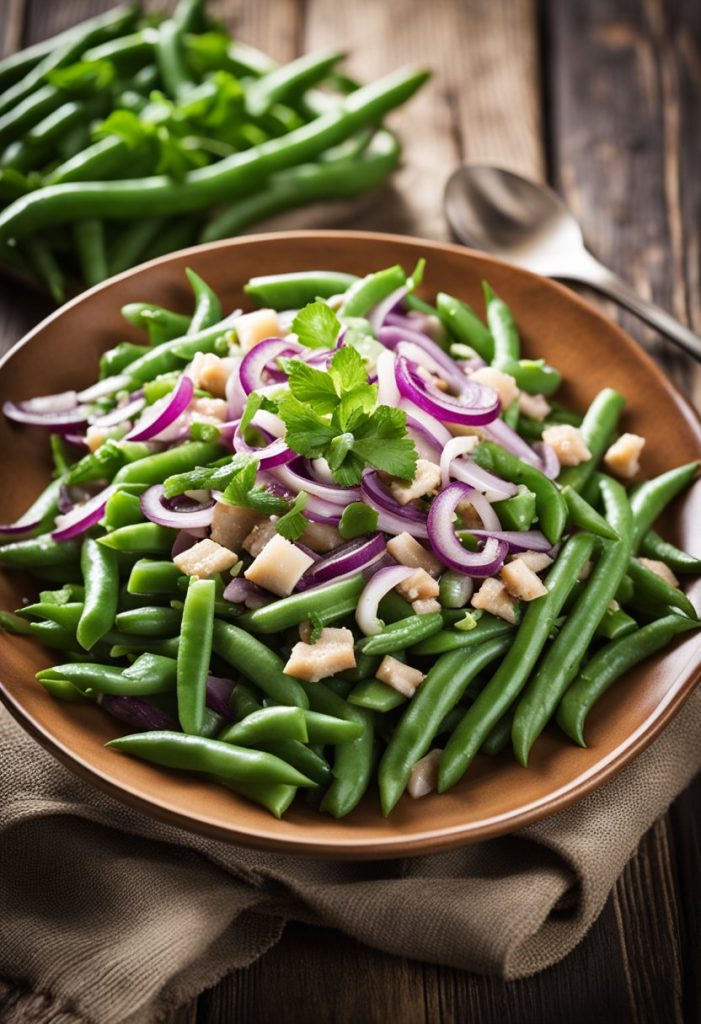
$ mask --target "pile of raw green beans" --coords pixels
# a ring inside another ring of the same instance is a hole
[[[338,71],[344,54],[337,49],[313,53],[283,65],[231,37],[204,10],[204,0],[180,0],[171,17],[141,12],[136,5],[120,6],[0,62],[0,266],[40,283],[59,303],[77,283],[87,287],[144,261],[194,243],[227,237],[282,211],[317,201],[355,196],[381,185],[398,164],[401,149],[395,136],[381,126],[386,114],[409,99],[428,77],[424,71],[403,70],[362,88]]]
[[[685,592],[653,571],[640,556],[662,561],[677,575],[699,574],[701,562],[655,532],[657,518],[697,478],[698,462],[625,486],[602,469],[604,455],[617,436],[625,399],[609,387],[597,395],[583,416],[552,399],[561,375],[541,360],[523,359],[516,323],[506,303],[486,287],[487,324],[459,298],[439,292],[434,306],[417,297],[403,268],[392,267],[361,279],[332,271],[302,272],[251,279],[245,289],[255,304],[271,312],[283,311],[311,309],[317,324],[336,316],[346,332],[342,341],[362,353],[371,379],[393,331],[424,341],[427,351],[502,370],[516,381],[523,395],[548,395],[548,413],[539,420],[525,414],[517,401],[501,411],[501,431],[479,441],[468,463],[510,485],[517,493],[492,504],[510,544],[535,527],[551,556],[542,597],[517,603],[513,622],[470,605],[463,574],[441,570],[438,609],[418,610],[392,589],[379,602],[379,629],[365,636],[357,611],[375,569],[352,573],[280,598],[269,593],[247,610],[225,591],[252,562],[245,552],[232,570],[190,577],[172,560],[176,531],[148,519],[141,498],[147,488],[162,484],[165,499],[223,493],[235,473],[230,431],[194,422],[178,440],[147,442],[123,437],[128,427],[115,428],[94,451],[78,456],[71,435],[51,435],[55,478],[20,521],[36,524],[28,537],[1,536],[0,566],[31,571],[46,587],[33,602],[0,617],[7,633],[24,634],[59,652],[61,663],[37,673],[40,683],[59,700],[96,703],[135,731],[110,743],[115,750],[171,768],[203,774],[281,816],[301,788],[313,805],[339,818],[353,809],[376,780],[383,812],[388,815],[410,785],[415,766],[434,750],[441,757],[433,787],[443,791],[458,783],[478,753],[496,756],[511,742],[516,758],[526,767],[532,747],[549,723],[583,746],[587,716],[603,693],[630,669],[700,623]],[[140,392],[149,404],[169,396],[198,352],[231,357],[230,373],[240,372],[243,320],[222,317],[221,303],[204,281],[192,274],[195,306],[189,315],[142,303],[123,308],[126,318],[149,333],[143,346],[124,342],[102,354],[100,379],[120,379],[121,391],[92,399],[101,411],[126,409]],[[355,665],[317,682],[285,673],[286,659],[304,628],[348,627],[355,639]],[[576,425],[591,457],[548,475],[529,448],[550,426]],[[52,537],[61,498],[112,486],[99,518],[71,540]],[[387,655],[421,671],[423,679],[411,698],[375,676]],[[414,522],[440,498],[440,492],[413,502]],[[475,549],[475,536],[465,524],[458,532],[466,552]],[[199,383],[195,398],[213,398]],[[384,540],[403,528],[386,526]],[[258,476],[258,496],[270,484]],[[283,359],[272,368],[280,381]]]

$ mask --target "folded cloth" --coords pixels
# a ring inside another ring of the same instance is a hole
[[[532,974],[560,960],[580,941],[601,910],[613,884],[641,837],[701,766],[701,688],[650,747],[607,784],[567,810],[511,835],[438,854],[396,861],[348,863],[260,852],[206,839],[154,821],[86,785],[58,763],[0,709],[0,1020],[8,1024],[152,1024],[234,969],[249,964],[276,943],[288,918],[336,927],[370,945],[394,954],[513,979]]]

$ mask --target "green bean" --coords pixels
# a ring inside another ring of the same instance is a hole
[[[78,651],[78,645],[74,634],[53,621],[29,622],[30,633],[38,639],[40,643],[48,647],[69,652],[75,660]]]
[[[609,523],[576,491],[570,486],[566,486],[561,490],[568,509],[568,525],[584,529],[608,540],[617,540],[618,536]]]
[[[77,687],[67,680],[53,679],[47,679],[42,681],[43,688],[54,698],[71,703],[92,703],[92,697],[88,695]]]
[[[472,592],[473,582],[471,578],[453,570],[448,570],[441,575],[439,583],[439,601],[443,608],[454,609],[462,609],[467,603]],[[437,628],[432,632],[438,632]]]
[[[612,479],[604,477],[600,483],[608,518],[615,528],[618,540],[604,544],[598,561],[559,633],[541,662],[538,670],[529,682],[516,708],[512,734],[514,749],[517,759],[525,767],[533,744],[553,714],[563,694],[577,674],[598,627],[601,622],[628,567],[632,543],[633,520],[626,493],[621,485]]]
[[[244,287],[245,293],[255,301],[258,306],[280,310],[300,308],[318,298],[328,298],[336,294],[343,293],[359,278],[353,275],[332,271],[323,271],[319,270],[253,277]]]
[[[149,347],[133,344],[129,342],[123,342],[102,354],[99,365],[99,375],[100,379],[121,373],[125,368],[150,351]]]
[[[625,402],[622,395],[610,388],[604,388],[593,400],[582,421],[580,429],[585,443],[591,454],[590,459],[576,466],[566,467],[559,474],[558,481],[561,487],[570,486],[573,490],[581,492],[595,471],[599,461],[610,444]]]
[[[505,362],[498,368],[514,377],[519,388],[529,394],[537,394],[552,395],[560,386],[562,379],[559,371],[545,363],[543,359],[537,360],[522,359],[512,362]],[[516,418],[518,421],[518,406],[516,406]]]
[[[483,359],[490,363],[494,355],[494,342],[489,330],[482,322],[474,311],[463,302],[445,293],[439,292],[436,298],[436,305],[439,318],[453,339],[460,344],[468,345]]]
[[[190,334],[195,334],[212,326],[221,321],[223,313],[220,301],[216,294],[202,278],[189,268],[185,269],[195,296],[195,311],[185,333]]]
[[[468,659],[459,650],[444,654],[435,663],[412,699],[395,730],[379,765],[378,776],[383,814],[388,815],[400,798],[408,783],[413,765],[427,753],[446,715],[462,698],[470,682],[496,658],[504,654],[510,646],[510,640],[503,637],[490,640],[475,647]]]
[[[204,209],[258,186],[261,177],[308,160],[379,119],[392,108],[406,101],[426,81],[427,73],[400,71],[354,93],[345,99],[339,108],[279,138],[270,140],[242,153],[236,153],[211,165],[187,172],[182,181],[175,184],[165,175],[132,180],[71,183],[47,186],[19,199],[0,214],[0,242],[10,237],[20,238],[39,228],[72,220],[77,217],[107,217],[138,218],[142,216],[176,216]]]
[[[638,628],[638,624],[635,619],[620,609],[607,609],[606,613],[594,632],[596,636],[612,640],[625,636],[634,631]]]
[[[213,634],[213,646],[216,653],[254,683],[278,704],[308,707],[308,701],[304,690],[298,681],[283,673],[283,662],[277,655],[261,642],[237,626],[215,619]]]
[[[30,623],[27,622],[18,614],[6,611],[0,611],[0,629],[14,635],[31,635]],[[28,612],[30,608],[25,608],[18,610],[22,612]],[[35,608],[44,607],[40,604],[29,607]]]
[[[649,609],[655,614],[664,614],[670,607],[679,609],[686,615],[692,618],[696,618],[697,614],[693,604],[681,590],[667,582],[635,558],[631,558],[627,567],[628,573],[632,579],[634,588],[632,603],[634,607],[639,607],[645,610]]]
[[[112,630],[105,636],[104,640],[112,645],[111,652],[111,657],[115,658],[133,654],[134,652],[154,654],[173,659],[177,657],[180,642],[179,637],[173,637],[157,640],[125,634]]]
[[[292,802],[297,792],[297,786],[269,783],[234,781],[211,775],[211,780],[226,787],[236,794],[261,805],[277,818],[281,818]]]
[[[487,322],[494,345],[494,352],[491,362],[493,366],[502,369],[518,362],[520,355],[520,342],[517,329],[513,315],[504,301],[495,294],[487,282],[483,281],[483,289],[487,314]]]
[[[4,148],[16,139],[20,139],[35,124],[54,111],[63,103],[65,98],[63,93],[53,85],[45,84],[29,95],[25,97],[9,110],[4,110],[4,104],[0,100],[0,148]]]
[[[675,572],[683,574],[696,574],[701,573],[701,559],[686,552],[665,540],[650,528],[644,536],[640,544],[640,552],[643,556],[664,562]]]
[[[156,59],[160,74],[168,94],[175,99],[180,99],[194,84],[189,72],[185,58],[183,41],[184,33],[189,30],[201,7],[201,0],[181,0],[172,18],[164,20],[158,27],[158,32],[155,48]]]
[[[152,694],[167,692],[173,689],[173,679],[162,672],[154,672],[149,675],[140,675],[133,679],[120,669],[112,666],[95,663],[82,662],[61,664],[41,671],[35,677],[40,681],[55,679],[66,679],[81,690],[89,689],[101,693],[124,696],[145,696]]]
[[[45,488],[17,522],[24,523],[38,522],[37,529],[45,529],[51,525],[58,511],[59,494],[64,481],[60,478],[56,478]],[[6,538],[11,535],[3,534],[0,530],[0,540]]]
[[[182,615],[180,611],[172,608],[139,605],[139,607],[117,613],[115,624],[117,629],[127,634],[138,636],[155,637],[160,638],[177,635],[180,631]]]
[[[35,616],[42,619],[47,619],[56,623],[69,632],[75,635],[84,607],[82,602],[70,602],[62,604],[41,602],[25,606],[17,610],[17,614],[22,617],[29,616]],[[31,633],[30,626],[26,624],[26,632]]]
[[[183,340],[188,333],[191,322],[191,317],[151,303],[139,302],[132,302],[121,307],[121,313],[124,318],[135,327],[150,331],[154,324],[158,325],[163,335],[162,341]]]
[[[274,706],[261,709],[253,712],[240,721],[227,726],[218,738],[223,741],[245,746],[258,746],[262,743],[284,739],[291,739],[306,743],[309,739],[303,709],[289,706]]]
[[[439,631],[443,624],[442,616],[439,612],[422,615],[413,615],[385,626],[381,633],[368,637],[360,641],[359,646],[363,653],[371,655],[385,655],[405,648],[426,639]]]
[[[406,274],[401,266],[397,265],[371,274],[354,282],[348,289],[339,310],[339,315],[347,317],[365,317],[372,308],[406,282]]]
[[[98,539],[98,543],[116,551],[135,553],[169,553],[175,538],[175,531],[150,522],[145,522],[119,528]]]
[[[153,348],[129,365],[128,369],[131,385],[136,388],[146,383],[160,374],[182,369],[184,363],[192,359],[198,351],[214,352],[219,339],[229,336],[233,331],[234,319],[230,317],[224,319],[220,324],[193,335],[167,341]]]
[[[530,529],[536,515],[536,499],[534,493],[521,485],[517,494],[509,498],[493,503],[493,507],[498,516],[503,528],[507,530],[517,530],[522,531]]]
[[[595,703],[622,674],[646,658],[667,646],[676,635],[699,627],[699,622],[674,613],[657,620],[620,639],[612,641],[599,650],[588,662],[562,698],[557,715],[558,724],[568,736],[581,746],[585,746],[584,727],[587,716]]]
[[[667,505],[693,482],[697,474],[700,463],[696,461],[673,469],[639,485],[632,494],[630,500],[634,523],[634,550],[637,550],[646,533]]]
[[[106,249],[103,224],[98,220],[90,219],[76,222],[73,229],[73,234],[83,279],[88,286],[93,286],[108,278]]]
[[[156,29],[149,27],[143,27],[137,31],[108,41],[89,48],[81,56],[81,60],[90,62],[104,60],[112,62],[129,61],[151,57],[158,34]]]
[[[99,180],[109,180],[120,176],[134,156],[131,146],[121,137],[110,135],[97,141],[87,148],[58,165],[46,178],[46,186],[61,185]]]
[[[345,719],[311,710],[304,710],[303,714],[308,734],[308,743],[313,744],[335,744],[348,742],[360,737],[363,732],[363,725],[355,720]],[[328,687],[328,682],[324,685]]]
[[[34,570],[38,568],[71,565],[78,562],[80,550],[78,543],[74,541],[66,541],[60,542],[53,540],[50,534],[43,534],[35,537],[13,542],[0,546],[0,564],[13,568],[30,569]]]
[[[328,623],[344,616],[355,610],[357,599],[366,584],[361,574],[335,583],[326,584],[279,600],[256,610],[244,614],[239,620],[240,626],[257,633],[275,633],[308,620],[312,614],[321,614]]]
[[[144,516],[141,510],[139,495],[130,493],[125,490],[120,489],[112,493],[106,504],[103,520],[106,529],[113,530],[124,526],[133,525],[144,521]]]
[[[171,449],[148,456],[123,466],[113,478],[113,483],[142,483],[146,484],[161,483],[169,476],[191,470],[198,466],[212,461],[221,455],[222,448],[216,443],[210,442],[190,442]]]
[[[214,581],[206,579],[192,579],[187,591],[183,611],[177,662],[178,718],[185,733],[197,734],[202,730],[206,699],[207,679],[211,655],[214,623],[214,606],[216,590]]]
[[[567,519],[567,507],[564,499],[556,485],[537,469],[523,461],[493,442],[482,441],[471,455],[474,461],[483,468],[493,472],[516,484],[523,485],[534,493],[540,526],[547,539],[554,545],[559,541],[564,531]]]
[[[85,591],[85,601],[76,632],[77,639],[83,649],[90,650],[113,626],[117,609],[119,586],[119,571],[116,552],[99,544],[97,540],[87,537],[83,542],[81,550],[81,571],[83,576]]]
[[[163,730],[158,730],[121,737],[108,742],[107,746],[117,750],[166,767],[206,773],[245,782],[277,783],[306,787],[313,785],[311,781],[295,769],[273,755],[236,746],[208,738]]]
[[[57,304],[61,304],[65,299],[65,276],[51,249],[43,238],[34,235],[26,241],[25,245],[27,252],[27,256],[33,268]]]
[[[248,87],[246,94],[246,107],[251,116],[257,118],[267,113],[276,102],[286,102],[302,93],[311,86],[326,78],[335,65],[344,58],[344,52],[336,50],[329,50],[307,54],[282,66],[269,71]]]
[[[594,536],[580,533],[569,538],[564,544],[546,579],[547,594],[529,603],[516,636],[499,668],[467,712],[445,747],[439,770],[438,788],[441,793],[454,785],[462,776],[496,723],[509,709],[521,692],[536,661],[540,655],[568,594],[590,555],[594,544]]]
[[[411,648],[410,654],[419,656],[430,655],[437,655],[455,650],[474,647],[487,641],[509,635],[514,631],[514,627],[509,623],[484,612],[479,619],[474,629],[468,631],[450,630],[441,631]]]
[[[373,656],[367,655],[362,652],[356,651],[356,665],[352,668],[343,671],[334,676],[337,682],[343,681],[352,684],[360,682],[373,677],[376,670],[380,662],[379,656]]]
[[[513,719],[513,714],[510,710],[497,722],[488,735],[481,746],[480,751],[490,756],[496,756],[507,746],[511,738]]]
[[[380,131],[375,137],[365,153],[329,162],[321,161],[298,165],[267,178],[265,190],[240,198],[236,203],[217,212],[207,223],[201,233],[199,241],[207,242],[231,236],[260,221],[306,204],[358,195],[378,187],[398,165],[401,149],[395,136],[386,131]],[[325,297],[321,291],[309,298],[304,294],[298,297],[306,300],[282,308],[298,308],[318,297]],[[332,291],[331,295],[344,291],[354,279],[351,275],[332,275],[349,279],[345,286]],[[279,302],[278,293],[274,288],[275,303]],[[271,303],[263,302],[269,308],[279,308]],[[307,277],[294,274],[280,277]]]
[[[129,667],[123,670],[123,677],[128,679],[155,685],[157,679],[163,688],[163,692],[169,692],[176,689],[177,679],[177,662],[175,658],[161,655],[151,652],[143,652],[135,659]]]
[[[164,223],[163,219],[153,218],[134,222],[125,226],[111,245],[108,257],[108,263],[109,277],[122,272],[143,261],[143,254],[158,236],[163,227]]]
[[[4,168],[10,167],[25,173],[37,168],[53,156],[56,150],[76,128],[88,129],[84,123],[105,112],[105,97],[99,96],[92,102],[64,102],[25,132],[22,137],[9,145],[2,154],[1,162]]]
[[[170,561],[152,561],[143,559],[136,562],[131,571],[127,585],[130,594],[148,596],[161,594],[168,595],[176,593],[178,581],[182,576],[182,571]]]
[[[332,779],[331,767],[324,757],[299,741],[292,739],[281,739],[260,744],[260,749],[279,758],[291,765],[312,781],[316,786],[328,786]]]
[[[377,679],[370,678],[358,683],[350,693],[347,699],[350,704],[383,714],[393,710],[406,703],[407,699],[403,694]]]

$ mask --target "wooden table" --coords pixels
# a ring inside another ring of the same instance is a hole
[[[449,236],[441,209],[442,185],[461,160],[485,160],[548,179],[560,190],[580,218],[592,250],[637,287],[701,331],[701,132],[701,3],[690,0],[482,0],[220,0],[210,5],[244,39],[284,61],[306,50],[329,45],[348,47],[350,71],[367,79],[409,61],[433,66],[435,79],[394,121],[405,143],[404,165],[390,189],[354,205],[317,209],[270,226],[334,226],[397,231],[441,239]],[[701,1021],[701,782],[696,781],[651,830],[616,885],[599,920],[581,945],[565,961],[531,979],[510,983],[382,955],[329,930],[290,925],[279,945],[249,969],[233,974],[177,1016],[178,1023],[221,1024],[231,1021],[296,1024],[447,1021],[510,1022],[572,1022],[613,1019],[652,1024]],[[0,42],[6,52],[39,39],[110,4],[108,0],[4,0],[0,6]],[[701,371],[637,321],[591,296],[657,358],[682,390],[701,405]],[[5,348],[49,310],[49,303],[4,281],[0,285],[0,338]]]

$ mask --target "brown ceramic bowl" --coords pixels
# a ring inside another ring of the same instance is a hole
[[[215,785],[129,759],[103,747],[121,729],[96,707],[66,704],[53,700],[34,679],[35,672],[53,662],[50,654],[22,637],[3,636],[0,694],[11,712],[44,746],[85,779],[148,814],[216,838],[284,851],[350,858],[387,857],[433,851],[511,831],[562,809],[605,781],[647,745],[682,704],[698,680],[701,642],[695,635],[636,669],[604,696],[588,720],[589,749],[578,749],[552,728],[537,743],[526,771],[506,754],[496,758],[479,757],[461,783],[447,794],[414,801],[406,796],[388,819],[383,818],[374,792],[346,820],[336,821],[298,803],[282,822]],[[100,352],[133,333],[119,315],[124,303],[145,300],[186,311],[191,300],[183,270],[190,265],[218,290],[227,309],[246,304],[241,285],[252,275],[326,267],[361,274],[398,262],[410,268],[422,254],[428,258],[423,292],[427,297],[442,289],[480,306],[480,281],[486,277],[511,305],[519,324],[526,354],[545,358],[564,372],[563,400],[582,410],[605,384],[618,388],[629,398],[623,426],[648,438],[643,467],[648,476],[700,456],[701,428],[689,406],[628,336],[565,288],[500,262],[454,246],[387,235],[333,231],[313,231],[251,237],[196,248],[158,260],[112,280],[67,304],[32,331],[0,365],[0,401],[85,386],[94,379]],[[48,467],[46,438],[39,429],[18,428],[2,418],[0,429],[4,487],[0,496],[0,522],[13,520],[45,485]],[[690,548],[701,543],[691,532],[701,515],[701,486],[696,486],[665,524],[675,539]],[[0,579],[0,608],[12,609],[33,592],[33,583],[22,575],[3,573]]]

